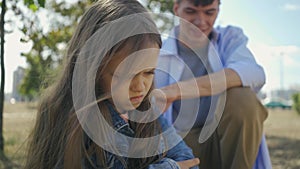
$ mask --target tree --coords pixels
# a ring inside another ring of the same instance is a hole
[[[4,37],[5,32],[4,28],[5,20],[4,21],[6,10],[6,0],[2,0],[1,7],[0,27],[1,43],[1,51],[0,55],[1,61],[1,81],[0,98],[0,151],[2,154],[4,147],[3,130],[3,114],[4,102],[4,98],[5,92],[4,94],[5,80],[5,74],[4,57],[4,41],[5,35]]]
[[[167,12],[173,13],[173,6],[174,0],[147,0],[147,7],[152,11]]]
[[[23,42],[32,42],[32,47],[30,52],[21,54],[26,58],[28,66],[26,69],[25,76],[19,90],[22,95],[32,100],[38,97],[42,91],[52,83],[55,76],[59,69],[59,65],[61,65],[62,57],[64,55],[67,44],[71,37],[78,20],[85,10],[94,0],[88,0],[69,3],[63,1],[58,3],[54,0],[49,0],[46,4],[46,9],[32,13],[29,17],[28,14],[20,16],[23,23],[20,29],[24,34],[24,37],[20,40]],[[39,16],[41,15],[46,15],[49,17],[45,25],[45,18]],[[31,9],[36,10],[36,7]]]
[[[161,33],[169,32],[170,30],[174,25],[173,5],[173,1],[175,0],[146,0],[146,6],[150,11],[154,13],[158,13],[158,15],[154,15],[153,19],[154,19]]]
[[[53,18],[48,22],[47,31],[42,23],[43,18],[39,17],[40,13],[38,6],[31,3],[34,0],[25,0],[25,4],[35,13],[28,15],[28,12],[21,12],[20,19],[23,23],[20,29],[24,34],[21,42],[32,42],[33,45],[31,51],[27,53],[23,53],[22,56],[25,57],[28,64],[28,68],[26,68],[25,77],[21,85],[19,90],[22,95],[27,97],[31,100],[39,96],[42,91],[53,82],[53,78],[58,71],[58,67],[60,64],[68,42],[70,39],[79,18],[90,4],[97,0],[87,0],[68,3],[63,1],[58,3],[54,0],[50,0],[45,4],[47,15]],[[148,0],[147,6],[152,12],[158,9],[162,12],[168,12],[172,11],[172,4],[173,0]],[[168,30],[173,26],[172,18],[166,17],[156,17],[158,25],[161,31]]]
[[[6,31],[5,29],[5,25],[6,21],[5,20],[5,16],[7,9],[6,0],[2,0],[1,5],[0,27],[0,41],[1,45],[0,50],[1,50],[0,54],[0,58],[1,66],[0,64],[1,70],[1,76],[0,95],[0,151],[2,155],[4,148],[3,127],[3,116],[4,104],[4,100],[5,92],[4,94],[5,82],[5,74],[4,55],[4,51],[5,35]],[[33,0],[24,0],[24,2],[28,4],[33,3],[34,3]],[[38,0],[39,3],[43,3],[45,1],[43,0]]]
[[[300,113],[300,93],[297,93],[292,96],[293,100],[293,107],[299,115]]]

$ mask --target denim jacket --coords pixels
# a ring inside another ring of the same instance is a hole
[[[180,136],[176,133],[175,129],[171,126],[169,126],[165,118],[161,115],[158,119],[162,128],[162,132],[167,131],[167,134],[163,134],[164,140],[160,142],[160,148],[163,149],[165,148],[165,143],[167,143],[167,146],[172,148],[166,152],[164,157],[159,161],[148,166],[147,169],[181,169],[176,162],[195,158],[194,157],[192,151],[182,140]],[[108,104],[109,109],[111,113],[114,130],[119,132],[127,136],[134,136],[134,130],[130,128],[129,124],[123,119],[120,116],[112,107],[112,106]],[[118,156],[110,152],[105,151],[106,153],[107,164],[108,168],[117,169],[121,169],[128,168],[120,161],[127,161],[127,157],[123,156],[124,157]],[[118,141],[118,146],[123,146],[121,147],[129,149],[129,143],[125,140]],[[95,157],[92,157],[92,161],[95,162]],[[191,169],[198,169],[198,166],[194,167]],[[98,166],[96,164],[97,168],[103,168]]]

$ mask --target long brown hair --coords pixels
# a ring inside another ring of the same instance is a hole
[[[100,0],[88,9],[86,13],[83,15],[71,40],[64,61],[64,69],[55,84],[46,91],[44,96],[40,103],[34,128],[30,136],[28,147],[27,158],[25,166],[26,169],[34,169],[73,168],[71,169],[81,168],[83,164],[88,168],[95,168],[94,161],[90,157],[94,154],[97,163],[104,167],[106,166],[106,157],[103,149],[91,140],[87,139],[88,137],[81,126],[76,114],[72,97],[72,80],[74,73],[74,68],[79,54],[90,37],[107,23],[127,15],[148,12],[143,6],[135,0]],[[161,47],[161,40],[159,34],[149,34],[143,34],[135,35],[119,42],[111,49],[107,52],[106,59],[100,67],[98,73],[101,74],[102,66],[109,62],[109,58],[113,57],[115,52],[122,50],[128,50],[125,44],[129,44],[133,47],[129,49],[133,52],[143,48],[145,42],[156,43]],[[155,134],[155,130],[160,127],[156,120],[152,122],[145,124],[130,122],[136,132],[135,137],[148,137]],[[97,80],[101,75],[96,75],[95,94],[100,101],[97,103],[104,117],[111,123],[108,111],[101,98],[104,94],[101,90],[101,81]],[[128,163],[124,163],[125,168],[144,168],[155,160],[157,160],[157,157],[148,157],[150,158],[130,159]],[[143,110],[147,110],[150,104],[147,98],[138,109]],[[155,28],[155,25],[151,19],[150,20]],[[142,27],[145,25],[138,25]]]

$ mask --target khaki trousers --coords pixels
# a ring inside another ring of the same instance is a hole
[[[223,114],[219,124],[216,130],[208,140],[202,144],[198,143],[199,134],[201,130],[201,128],[192,129],[184,139],[187,145],[192,148],[195,156],[200,158],[200,169],[250,169],[252,168],[256,158],[263,133],[263,122],[267,117],[268,113],[264,106],[260,102],[257,98],[255,93],[249,88],[232,88],[227,91],[226,98],[226,102]]]

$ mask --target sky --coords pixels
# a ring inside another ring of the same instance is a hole
[[[300,85],[300,34],[299,36],[300,24],[299,20],[300,14],[300,0],[268,0],[260,1],[256,0],[252,1],[230,0],[222,0],[221,9],[218,20],[216,24],[224,25],[233,25],[241,27],[249,39],[249,47],[255,56],[258,63],[262,65],[266,73],[266,84],[262,90],[266,92],[277,89],[287,89],[294,86]]]
[[[220,12],[217,20],[215,26],[220,25],[224,26],[229,25],[239,26],[249,38],[249,42],[248,46],[255,56],[257,61],[265,70],[267,79],[266,84],[261,91],[268,92],[272,90],[283,88],[287,89],[294,86],[300,86],[300,32],[299,34],[300,26],[299,18],[300,16],[300,0],[266,0],[262,1],[256,0],[249,1],[235,0],[221,0]],[[13,73],[17,68],[19,66],[26,67],[26,62],[24,58],[20,56],[20,52],[27,52],[31,49],[31,44],[24,44],[20,42],[21,33],[17,31],[6,35],[5,51],[6,79],[5,92],[7,93],[12,91],[12,85]]]

